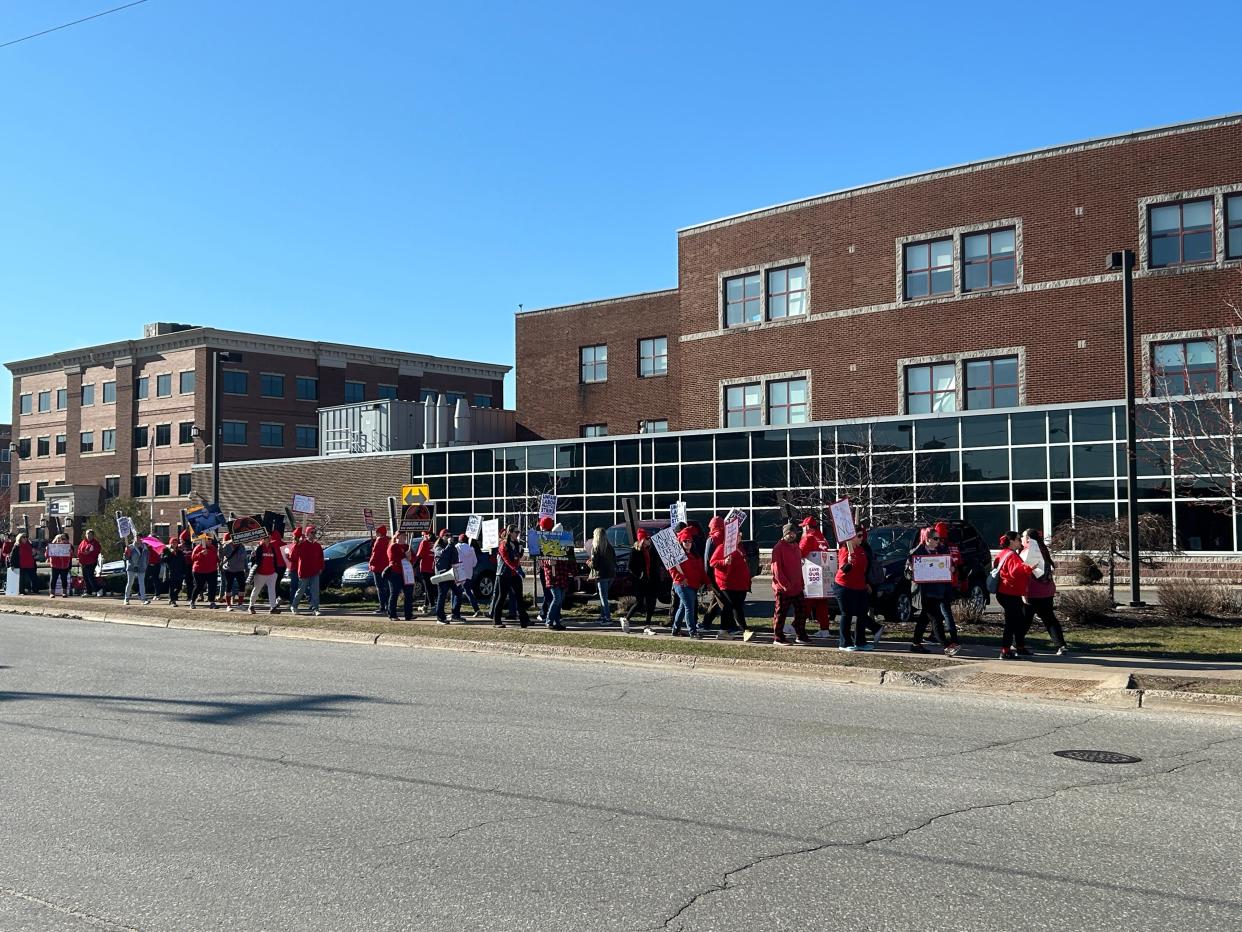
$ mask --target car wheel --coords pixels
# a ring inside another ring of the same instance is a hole
[[[495,578],[494,574],[489,572],[482,575],[476,580],[476,594],[478,598],[489,602],[493,597],[495,589]]]
[[[894,613],[896,622],[904,625],[910,622],[912,614],[912,608],[911,597],[908,592],[903,592],[896,595],[894,599]]]
[[[976,584],[972,586],[967,597],[967,606],[969,611],[976,615],[982,615],[988,603],[988,594],[985,588],[981,585]]]

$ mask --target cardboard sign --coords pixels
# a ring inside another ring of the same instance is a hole
[[[564,531],[545,531],[531,530],[528,534],[527,544],[530,554],[548,559],[569,559],[574,557],[573,537],[572,532]]]
[[[72,557],[72,546],[67,543],[50,543],[47,547],[47,557]]]
[[[259,515],[250,515],[232,519],[229,523],[229,533],[232,541],[246,545],[266,539],[267,531],[263,524],[263,518]]]
[[[687,521],[687,510],[685,501],[677,501],[670,505],[669,509],[670,517],[670,526],[675,526],[680,523],[684,525]]]
[[[552,493],[545,493],[540,496],[539,518],[548,517],[555,519],[557,506],[557,496]]]
[[[740,522],[735,518],[726,522],[723,546],[723,550],[725,554],[731,554],[736,551],[740,534]]]
[[[830,505],[830,513],[834,524],[836,539],[839,545],[855,537],[857,532],[854,523],[851,506],[848,498],[844,498]]]
[[[813,551],[806,556],[805,560],[813,562],[819,566],[824,570],[826,581],[831,582],[837,571],[838,565],[838,558],[836,550],[820,550],[818,551]]]
[[[481,545],[484,550],[491,550],[499,547],[499,519],[491,519],[481,522],[481,528],[482,536]]]
[[[651,537],[651,542],[655,547],[666,569],[672,570],[688,559],[689,555],[683,548],[672,528],[665,528]]]
[[[482,518],[478,515],[471,515],[468,520],[465,532],[468,541],[478,539],[481,531]]]
[[[736,520],[740,528],[743,523],[744,524],[748,514],[744,510],[737,508],[733,508],[726,514],[725,519],[726,526],[730,520]]]
[[[941,555],[921,555],[913,557],[913,582],[918,583],[952,583],[952,563],[951,556],[947,554]]]
[[[224,526],[227,522],[217,504],[195,506],[185,511],[185,518],[190,526],[194,536],[199,536],[207,533],[218,527]]]
[[[433,505],[421,503],[402,506],[398,529],[408,535],[420,535],[425,531],[434,534],[434,525],[435,509]]]
[[[362,515],[365,527],[369,536],[374,537],[376,526],[372,509],[365,506],[362,510]]]
[[[294,494],[292,504],[292,511],[309,515],[315,514],[315,498],[311,496]]]
[[[134,533],[134,528],[131,518],[121,515],[116,517],[118,535],[123,539]]]
[[[454,582],[459,585],[469,580],[472,574],[468,568],[459,563],[454,565],[453,569],[454,575]]]
[[[415,572],[413,566],[408,558],[403,558],[402,563],[403,583],[407,586],[413,586],[415,582]]]
[[[804,597],[814,599],[826,598],[824,569],[818,563],[807,560],[802,563],[802,570],[804,586]]]

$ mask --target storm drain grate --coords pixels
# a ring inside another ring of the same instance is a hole
[[[1132,764],[1140,762],[1141,758],[1116,752],[1100,750],[1062,750],[1053,752],[1055,756],[1085,762],[1100,764]]]

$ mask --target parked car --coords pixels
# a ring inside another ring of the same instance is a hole
[[[481,550],[476,546],[477,561],[474,577],[476,597],[481,601],[490,602],[494,593],[496,561],[495,555]],[[372,586],[372,576],[365,559],[343,570],[340,585],[346,588]],[[421,599],[421,583],[416,582],[416,596]]]

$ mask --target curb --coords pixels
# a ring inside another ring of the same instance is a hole
[[[1163,711],[1196,712],[1242,716],[1242,696],[1162,690],[1130,690],[1140,693],[1140,708]]]

